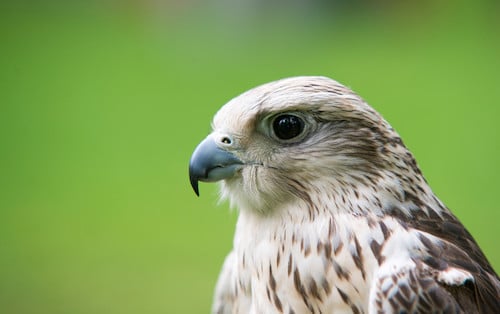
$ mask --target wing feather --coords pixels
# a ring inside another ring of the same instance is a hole
[[[450,307],[455,302],[464,313],[498,313],[500,306],[500,279],[471,235],[452,213],[445,208],[439,217],[432,209],[426,214],[423,210],[415,211],[412,217],[405,218],[399,217],[401,224],[408,228],[415,229],[421,232],[420,239],[427,252],[420,258],[414,259],[415,269],[401,276],[414,285],[419,286],[423,293],[432,293],[432,295],[441,295]]]

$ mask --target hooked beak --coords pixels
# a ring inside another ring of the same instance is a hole
[[[229,152],[217,145],[212,136],[209,136],[197,146],[192,155],[189,164],[189,175],[191,186],[198,197],[199,195],[198,181],[209,182],[213,182],[232,177],[238,169],[240,169],[243,164],[241,160]]]

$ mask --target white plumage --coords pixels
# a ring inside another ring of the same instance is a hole
[[[412,155],[404,145],[399,136],[383,118],[352,91],[331,79],[320,77],[296,77],[265,84],[240,95],[222,107],[213,120],[213,132],[197,147],[190,161],[190,180],[197,194],[199,181],[221,181],[221,192],[239,212],[233,250],[226,259],[216,289],[213,308],[214,313],[455,313],[493,313],[500,308],[500,285],[498,277],[468,232],[432,192],[421,173]]]

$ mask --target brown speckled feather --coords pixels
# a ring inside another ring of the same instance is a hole
[[[235,98],[222,107],[213,120],[213,132],[197,147],[190,162],[190,181],[198,194],[198,181],[221,181],[221,195],[239,210],[233,249],[226,259],[216,289],[212,311],[219,313],[500,313],[500,280],[483,253],[468,231],[434,194],[422,174],[413,156],[394,129],[378,113],[351,90],[335,81],[324,77],[295,77],[272,82],[255,88]]]
[[[499,278],[487,260],[485,256],[471,235],[458,220],[454,215],[447,211],[443,212],[442,217],[424,215],[422,211],[418,211],[409,219],[405,219],[404,223],[409,227],[424,231],[441,239],[440,244],[433,243],[422,236],[421,240],[428,249],[429,255],[421,261],[432,269],[443,271],[450,267],[454,267],[466,270],[472,274],[474,280],[469,280],[463,285],[458,287],[441,283],[441,287],[450,293],[465,313],[498,313],[500,309],[500,287],[498,286]]]

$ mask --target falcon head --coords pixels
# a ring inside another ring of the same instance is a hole
[[[198,181],[221,181],[222,196],[229,199],[231,203],[240,209],[268,213],[289,202],[301,201],[313,203],[310,197],[316,193],[329,191],[331,198],[351,192],[358,193],[354,187],[367,186],[376,187],[381,178],[393,178],[393,185],[401,184],[398,172],[407,171],[419,173],[412,156],[404,146],[400,138],[384,119],[355,93],[334,80],[324,77],[294,77],[273,82],[254,88],[231,100],[218,111],[212,123],[213,131],[195,150],[190,160],[189,169],[191,185],[198,195]]]

